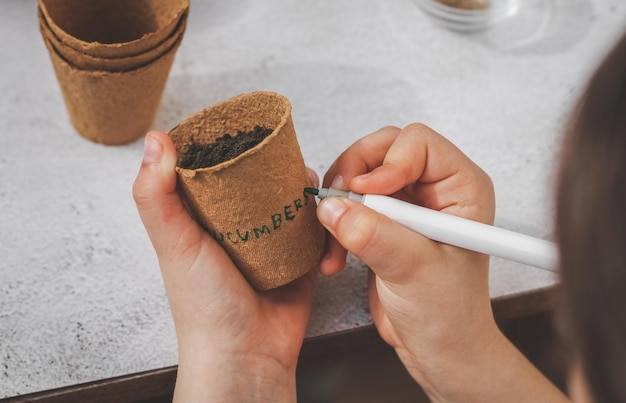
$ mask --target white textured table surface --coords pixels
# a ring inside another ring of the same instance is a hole
[[[339,153],[355,140],[383,126],[423,121],[447,136],[491,175],[497,192],[497,225],[547,238],[552,232],[552,183],[563,122],[585,79],[626,23],[626,4],[621,0],[526,0],[519,15],[506,24],[479,34],[466,35],[443,30],[409,0],[383,1],[364,0],[342,1],[233,0],[228,2],[193,0],[188,29],[174,64],[154,128],[168,130],[184,117],[212,103],[243,92],[262,89],[284,93],[293,103],[293,118],[307,164],[322,175]],[[177,361],[175,335],[155,256],[134,207],[130,189],[142,156],[142,141],[119,147],[98,146],[79,137],[70,125],[49,58],[38,31],[34,0],[4,0],[0,6],[0,398],[174,365]],[[353,259],[344,274],[319,281],[309,338],[369,324],[365,286],[366,270]],[[493,259],[490,291],[495,297],[533,290],[555,283],[552,273]]]

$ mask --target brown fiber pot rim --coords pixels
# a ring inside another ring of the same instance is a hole
[[[209,109],[219,108],[229,103],[233,103],[238,102],[246,98],[250,98],[262,96],[268,96],[277,100],[284,109],[279,122],[272,127],[273,131],[263,141],[234,158],[213,166],[194,169],[189,169],[176,166],[176,171],[180,174],[188,178],[194,178],[196,174],[201,172],[206,173],[216,172],[225,170],[235,165],[240,161],[253,155],[276,138],[291,116],[292,108],[288,99],[284,96],[275,92],[267,91],[255,91],[249,93],[241,94],[212,105],[196,113],[182,121],[169,132],[172,133],[181,127],[191,125],[206,113]]]
[[[45,20],[49,27],[64,44],[73,48],[78,51],[95,57],[110,58],[118,58],[136,56],[152,49],[162,43],[166,38],[170,37],[172,33],[178,26],[179,21],[189,8],[189,0],[156,1],[144,0],[147,3],[156,3],[155,8],[159,9],[158,5],[166,4],[167,10],[160,17],[155,28],[145,32],[141,36],[131,40],[115,43],[107,43],[95,41],[87,41],[77,37],[69,33],[58,24],[52,16],[55,13],[48,9],[49,3],[59,3],[59,1],[49,0],[38,0],[38,5]]]

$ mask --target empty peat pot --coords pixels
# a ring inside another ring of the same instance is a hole
[[[165,54],[146,66],[126,72],[95,71],[76,69],[61,57],[49,41],[45,40],[72,125],[81,136],[94,142],[110,145],[128,144],[145,134],[156,115],[162,95],[177,49],[181,42],[181,37]]]

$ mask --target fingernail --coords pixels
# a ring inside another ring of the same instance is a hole
[[[330,227],[334,227],[339,220],[341,216],[346,212],[347,206],[346,202],[342,198],[336,197],[331,197],[321,201],[318,208],[318,212],[321,223],[325,225]]]
[[[144,151],[143,162],[151,164],[156,164],[160,162],[162,158],[163,152],[163,147],[161,143],[156,139],[157,138],[149,133],[146,136],[144,143]]]
[[[312,170],[313,169],[307,167],[307,171],[309,176],[311,185],[316,188],[319,187],[319,178],[316,172]]]
[[[343,176],[339,175],[334,178],[331,184],[331,187],[336,189],[345,190],[346,190],[345,186],[345,182]]]

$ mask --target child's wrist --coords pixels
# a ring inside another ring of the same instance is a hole
[[[192,348],[187,345],[188,348],[179,350],[179,362],[175,396],[175,401],[182,401],[259,402],[296,402],[295,363],[291,365],[286,365],[277,358],[270,355],[244,351],[223,351],[206,347],[198,348]]]
[[[483,375],[491,372],[491,363],[496,362],[511,353],[510,343],[493,322],[493,326],[485,326],[484,332],[474,336],[481,341],[463,343],[459,345],[443,342],[435,348],[429,350],[427,355],[417,349],[405,349],[397,353],[414,379],[421,385],[432,401],[461,401],[466,400],[475,393],[481,390],[481,385],[486,382]]]

